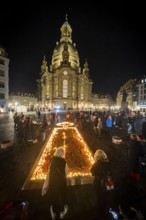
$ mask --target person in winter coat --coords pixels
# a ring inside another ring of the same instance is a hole
[[[140,179],[140,168],[139,159],[142,155],[140,142],[138,141],[137,140],[137,135],[135,134],[130,134],[129,148],[128,153],[128,157],[129,169],[130,175],[132,180],[137,181]]]
[[[109,167],[109,161],[106,154],[103,150],[99,149],[95,152],[94,157],[95,163],[92,165],[91,170],[91,175],[95,177],[94,180],[93,184],[96,194],[97,203],[96,206],[97,206],[96,208],[99,216],[101,217],[106,211],[107,199],[107,195],[106,195],[101,183],[102,183],[102,181],[105,177],[106,173],[108,173]]]
[[[101,119],[102,118],[98,117],[97,126],[97,133],[98,137],[101,137],[101,132],[103,128],[103,124]]]
[[[106,120],[106,127],[109,134],[110,135],[111,135],[111,131],[113,124],[112,116],[110,115],[109,115]]]
[[[97,133],[97,126],[98,120],[96,115],[94,115],[93,118],[93,129],[95,133],[96,135]]]
[[[113,116],[109,115],[106,120],[106,127],[108,128],[112,128],[113,124],[112,121],[112,117]]]
[[[122,207],[120,204],[119,207],[119,218],[117,219],[122,220],[144,220],[144,217],[141,211],[140,210],[135,208],[135,207],[128,206]]]
[[[50,212],[53,220],[58,218],[62,219],[67,212],[68,211],[67,198],[67,180],[66,176],[67,172],[67,165],[65,159],[65,148],[62,147],[58,147],[55,152],[50,164],[49,181],[49,186],[51,190],[52,195],[52,199],[50,208]]]

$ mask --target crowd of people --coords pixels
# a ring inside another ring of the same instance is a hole
[[[45,141],[45,138],[46,132],[49,128],[50,123],[46,114],[44,114],[42,120],[33,120],[31,115],[29,115],[25,117],[23,113],[18,113],[16,112],[13,117],[14,119],[14,130],[15,128],[17,138],[20,143],[24,143],[29,142],[37,143],[39,139],[40,140]]]
[[[68,111],[65,116],[63,120],[73,121],[77,127],[82,130],[87,123],[91,124],[96,137],[100,139],[105,130],[110,137],[113,133],[112,129],[125,129],[126,138],[122,136],[123,142],[127,148],[127,153],[128,167],[127,171],[129,176],[133,182],[139,181],[141,176],[146,177],[146,143],[145,138],[142,134],[137,134],[136,120],[137,120],[135,115],[131,115],[126,118],[126,122],[123,126],[123,116],[121,113],[113,115],[109,113],[105,112],[86,112],[82,111],[80,112],[72,113]],[[143,214],[138,210],[130,204],[123,205],[118,203],[116,197],[116,189],[106,191],[103,188],[102,182],[104,178],[107,173],[112,173],[111,162],[108,156],[108,152],[104,152],[106,151],[99,147],[94,153],[94,163],[91,169],[91,173],[94,177],[93,188],[94,186],[96,197],[96,208],[99,219],[121,219],[125,220],[131,219],[144,220]],[[65,151],[63,147],[58,147],[51,162],[48,173],[49,179],[49,187],[51,187],[52,193],[51,199],[53,198],[51,202],[50,211],[53,220],[60,218],[63,219],[68,210],[67,191],[67,166],[65,158]],[[49,115],[45,114],[43,115],[42,120],[36,121],[38,122],[32,120],[31,115],[25,118],[23,114],[14,113],[14,126],[17,131],[20,140],[28,141],[33,141],[34,143],[39,139],[40,133],[45,133],[51,124],[60,121],[60,115],[50,112]],[[129,123],[131,127],[129,129]],[[39,119],[41,118],[39,114]]]

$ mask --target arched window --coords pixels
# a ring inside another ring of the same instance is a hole
[[[72,92],[72,97],[75,98],[75,85],[73,85]]]
[[[68,82],[65,78],[63,81],[63,97],[66,98],[68,93]]]
[[[83,92],[83,86],[81,86],[81,99],[85,98],[84,97]]]

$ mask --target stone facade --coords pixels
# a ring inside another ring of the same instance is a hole
[[[127,81],[119,90],[117,96],[117,105],[122,108],[124,109],[129,108],[131,109],[135,107],[133,106],[137,106],[137,79],[131,79]]]
[[[48,68],[47,62],[45,57],[44,57],[41,68],[40,79],[37,80],[38,84],[38,90],[39,104],[43,107],[49,108],[50,109],[54,108],[67,109],[89,109],[91,105],[92,85],[93,83],[90,78],[89,73],[89,69],[87,61],[85,63],[83,69],[81,69],[79,57],[78,52],[76,48],[76,44],[72,42],[72,29],[66,17],[66,22],[62,25],[61,29],[61,35],[60,42],[56,42],[56,45],[53,52],[51,65]]]
[[[140,79],[138,83],[138,105],[140,111],[145,117],[146,113],[146,75],[144,75],[143,78]]]
[[[0,111],[5,111],[7,108],[8,99],[9,95],[9,60],[7,56],[7,54],[4,48],[0,47]]]
[[[107,111],[105,110],[110,110],[110,109],[113,105],[114,104],[111,96],[107,94],[107,95],[96,94],[92,94],[92,101],[91,110],[97,110],[101,111],[102,110]]]
[[[13,94],[13,93],[9,95],[9,99],[8,106],[9,111],[23,112],[34,110],[38,108],[38,104],[37,99],[33,94],[24,93],[18,94]]]

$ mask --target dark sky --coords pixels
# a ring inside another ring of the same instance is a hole
[[[68,20],[73,30],[72,36],[73,42],[75,42],[79,53],[81,66],[82,68],[86,57],[89,65],[91,78],[94,82],[93,87],[93,91],[99,93],[110,93],[114,99],[119,88],[129,79],[140,78],[146,73],[146,41],[145,6],[139,3],[132,2],[132,4],[120,0],[117,4],[104,2],[97,6],[85,4],[80,8],[75,2],[71,1],[63,5],[55,2],[54,6],[47,5],[44,1],[37,3],[30,3],[26,0],[17,2],[14,0],[13,3],[5,2],[1,6],[1,10],[0,27],[0,44],[6,48],[10,61],[10,68],[9,72],[10,80],[10,92],[34,92],[37,88],[36,79],[40,78],[40,68],[44,54],[50,66],[53,50],[56,43],[60,38],[60,28],[65,20],[65,15],[68,14]]]

